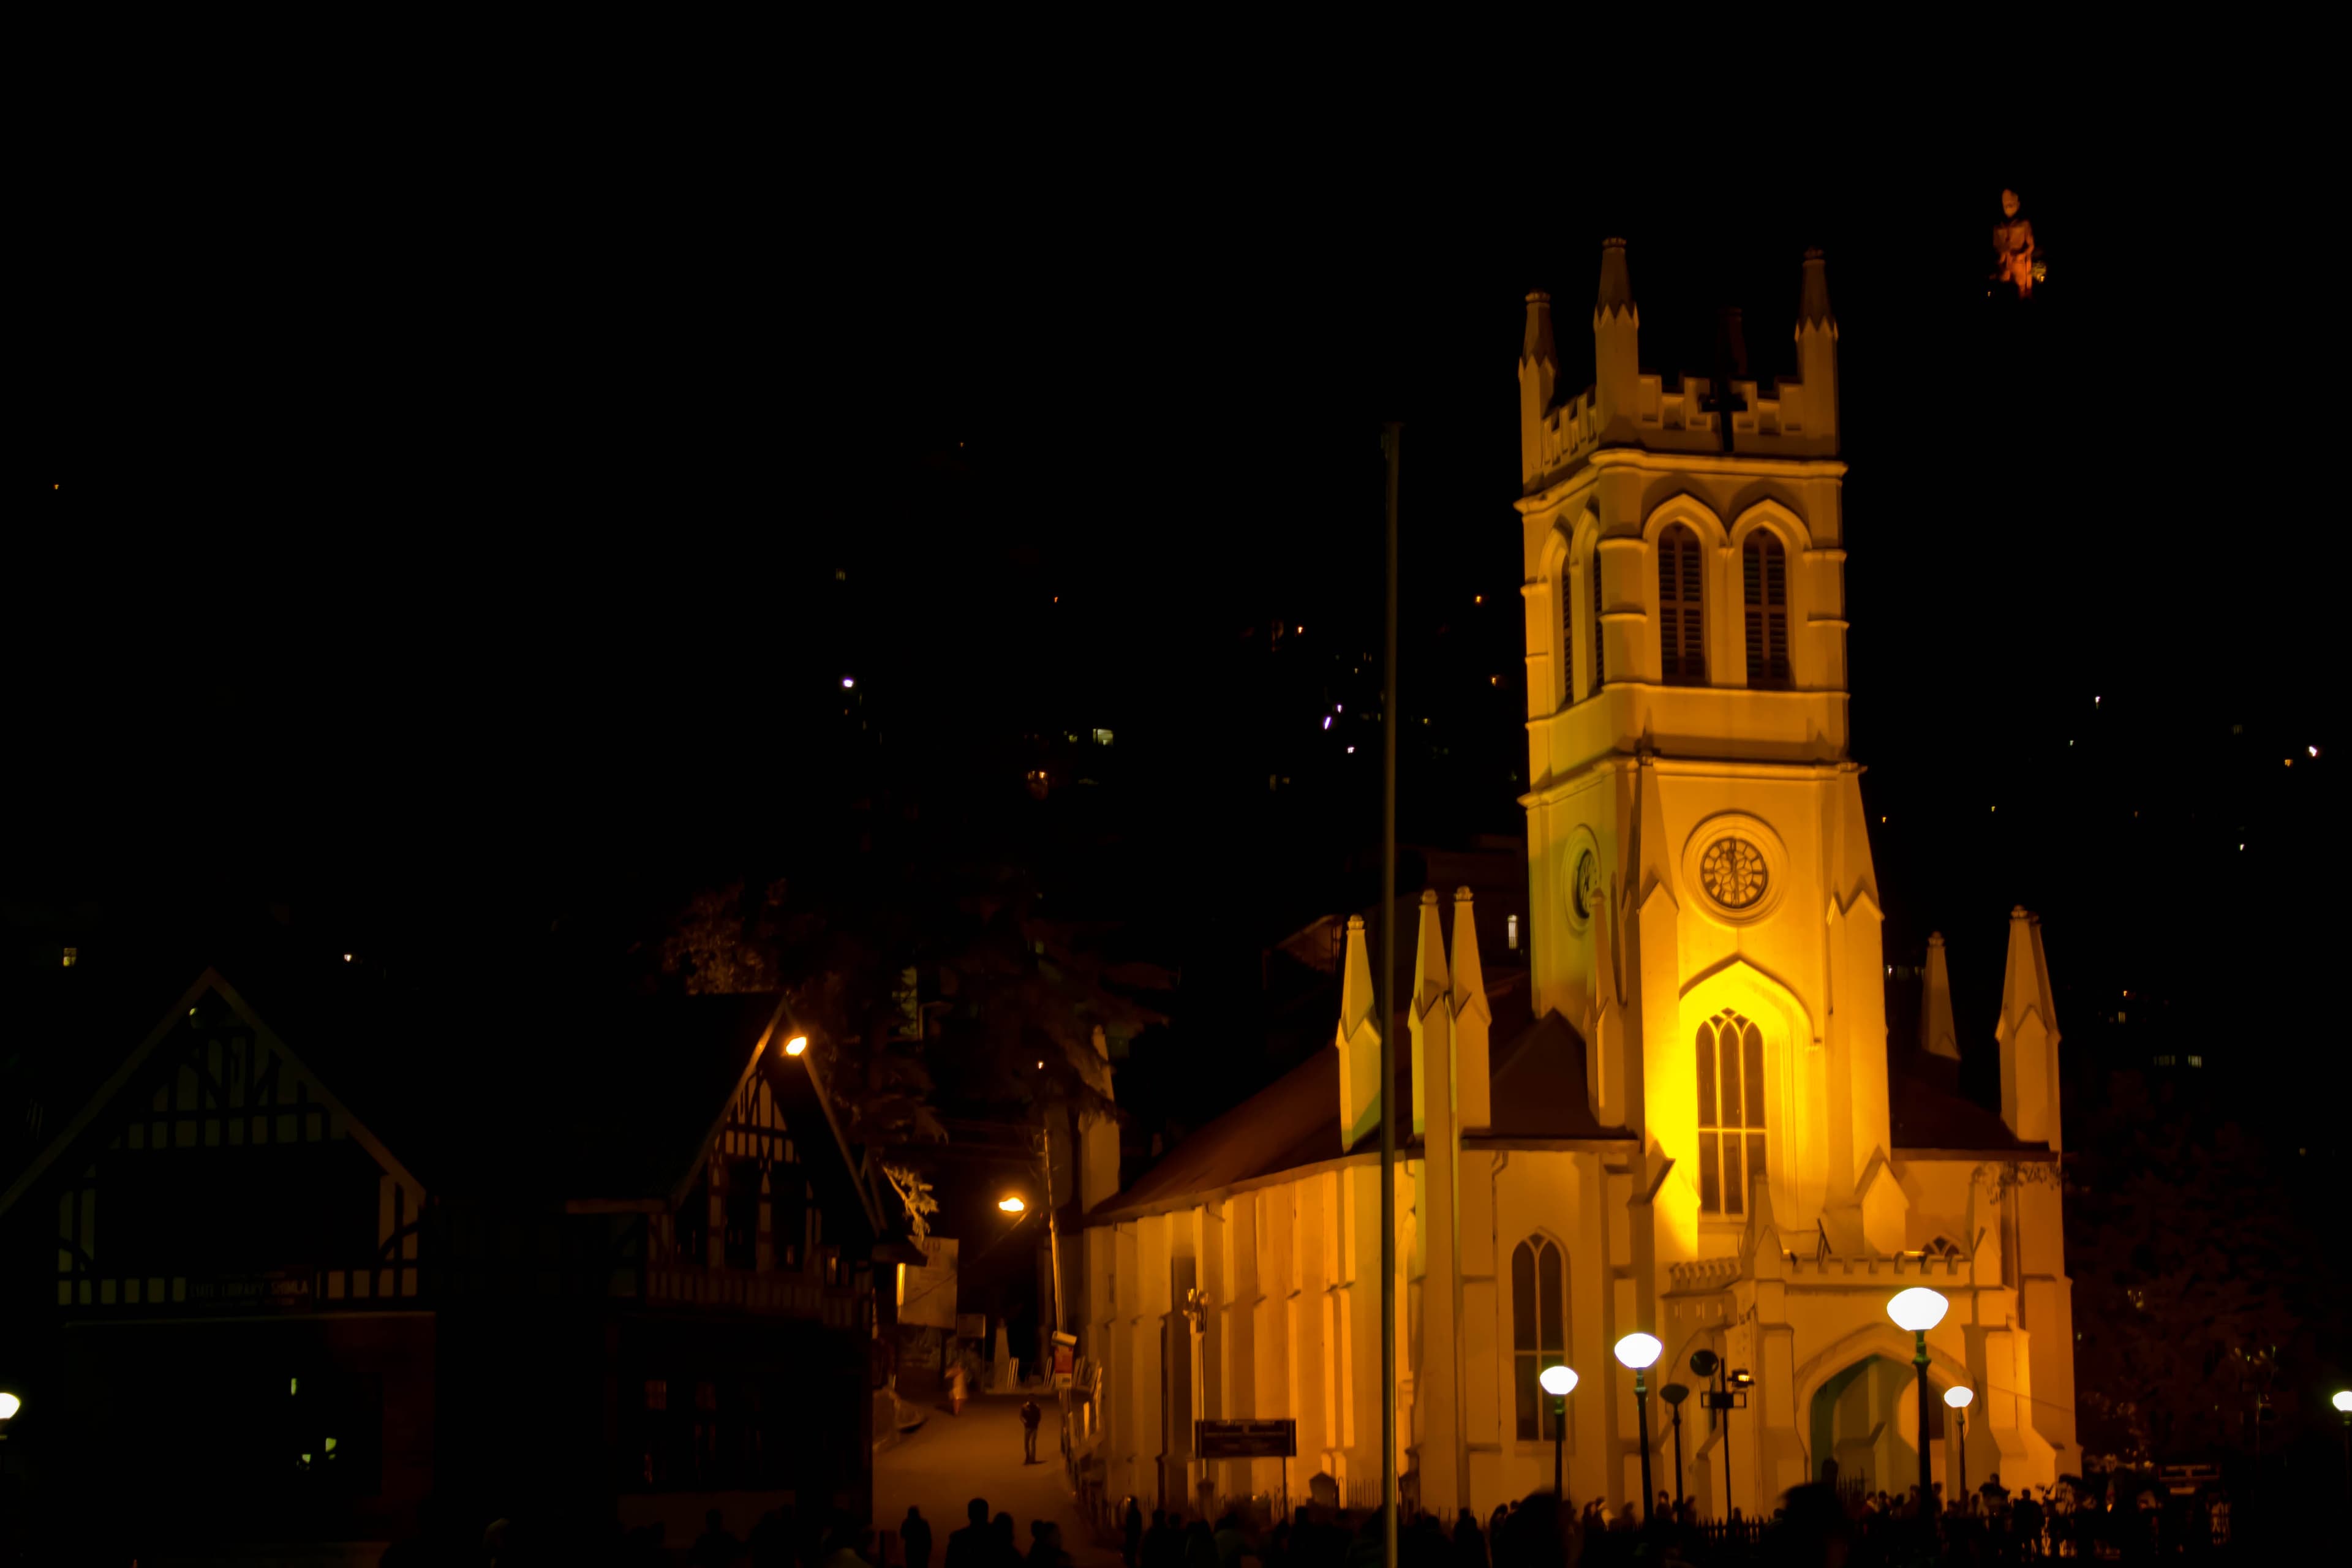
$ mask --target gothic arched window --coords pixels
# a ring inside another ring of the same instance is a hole
[[[1573,558],[1564,554],[1560,560],[1558,576],[1558,601],[1560,631],[1559,656],[1560,672],[1559,679],[1560,706],[1572,706],[1580,699],[1574,662],[1579,622],[1574,610],[1573,593],[1575,584]]]
[[[1589,558],[1589,595],[1592,633],[1591,682],[1588,694],[1597,694],[1606,680],[1605,658],[1603,647],[1603,628],[1601,619],[1601,565],[1597,539]]]
[[[1556,1433],[1550,1397],[1542,1393],[1538,1379],[1543,1367],[1566,1362],[1567,1323],[1564,1257],[1559,1246],[1539,1236],[1519,1243],[1512,1254],[1512,1292],[1517,1430],[1519,1439],[1550,1441]]]
[[[1696,1036],[1701,1211],[1719,1215],[1743,1215],[1753,1206],[1752,1194],[1766,1178],[1765,1090],[1762,1037],[1756,1025],[1728,1009],[1699,1024]]]
[[[1742,551],[1746,618],[1746,647],[1748,683],[1751,687],[1785,688],[1790,683],[1787,569],[1786,554],[1778,538],[1761,528],[1750,535]]]
[[[1689,527],[1676,522],[1663,530],[1657,543],[1662,679],[1666,684],[1704,684],[1707,678],[1702,605],[1702,559],[1700,541]]]

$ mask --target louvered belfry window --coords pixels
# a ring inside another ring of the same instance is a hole
[[[1766,1153],[1764,1057],[1761,1033],[1754,1023],[1727,1009],[1698,1025],[1696,1032],[1697,1126],[1701,1211],[1709,1214],[1741,1215],[1752,1207],[1755,1187],[1765,1180]]]
[[[1605,658],[1603,646],[1603,628],[1601,617],[1602,605],[1601,558],[1597,540],[1589,559],[1589,595],[1592,633],[1591,693],[1597,693],[1606,680]]]
[[[1580,697],[1573,663],[1578,634],[1578,622],[1573,604],[1574,570],[1572,558],[1562,556],[1558,579],[1561,664],[1560,685],[1563,706],[1574,705]]]
[[[1742,551],[1746,626],[1746,649],[1748,684],[1752,687],[1784,688],[1790,684],[1787,574],[1786,554],[1778,538],[1761,530],[1750,536]]]
[[[1707,678],[1702,605],[1702,560],[1699,540],[1689,528],[1677,522],[1664,530],[1658,541],[1660,638],[1663,680],[1668,684],[1704,684]]]

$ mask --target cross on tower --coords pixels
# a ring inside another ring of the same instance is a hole
[[[1745,407],[1745,403],[1733,391],[1728,365],[1719,362],[1707,393],[1699,399],[1699,406],[1703,411],[1717,414],[1722,452],[1729,455],[1734,449],[1733,415]]]
[[[1702,411],[1717,414],[1722,452],[1729,455],[1734,449],[1733,416],[1744,404],[1733,396],[1733,381],[1746,374],[1746,361],[1738,309],[1727,306],[1719,314],[1714,374],[1706,395],[1698,401]]]
[[[1734,449],[1733,413],[1745,406],[1744,402],[1734,395],[1728,384],[1728,377],[1719,374],[1711,384],[1709,392],[1699,400],[1701,411],[1717,414],[1722,451],[1729,455]]]

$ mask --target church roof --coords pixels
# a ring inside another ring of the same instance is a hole
[[[1941,1150],[1991,1152],[2047,1152],[2047,1144],[2022,1142],[2014,1136],[1998,1113],[1979,1104],[1927,1071],[1890,1071],[1889,1075],[1891,1133],[1897,1150]]]
[[[1492,1107],[1490,1135],[1500,1137],[1575,1139],[1631,1136],[1623,1131],[1601,1128],[1591,1106],[1586,1043],[1558,1012],[1520,1030],[1489,1057]]]
[[[1204,1194],[1339,1157],[1339,1050],[1326,1046],[1240,1105],[1182,1139],[1141,1176],[1089,1216],[1095,1223],[1140,1213],[1188,1195]]]
[[[1339,1050],[1327,1044],[1270,1085],[1175,1144],[1151,1168],[1087,1217],[1097,1224],[1130,1218],[1340,1158],[1339,1111]],[[1465,1138],[1560,1140],[1631,1138],[1630,1132],[1601,1128],[1590,1107],[1583,1041],[1556,1013],[1537,1023],[1528,1019],[1524,987],[1512,986],[1490,997],[1497,1035],[1517,1024],[1516,1031],[1489,1055],[1494,1125]],[[1399,1107],[1411,1105],[1411,1059],[1404,1015],[1397,1016]],[[1399,1129],[1399,1151],[1410,1153],[1421,1145],[1406,1121]],[[1377,1129],[1345,1153],[1359,1154],[1378,1149]]]

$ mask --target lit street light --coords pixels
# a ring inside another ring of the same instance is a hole
[[[1008,1195],[999,1201],[997,1205],[1000,1210],[1008,1214],[1018,1215],[1025,1212],[1026,1205],[1022,1198],[1016,1195]]]
[[[1958,1416],[1958,1429],[1957,1440],[1959,1466],[1958,1482],[1960,1493],[1956,1500],[1965,1509],[1968,1492],[1965,1442],[1966,1426],[1966,1410],[1973,1400],[1973,1389],[1964,1385],[1955,1385],[1945,1392],[1944,1402]]]
[[[785,1042],[784,1053],[789,1057],[798,1058],[806,1050],[809,1042],[806,1035],[795,1035]]]
[[[1639,1331],[1623,1336],[1614,1346],[1615,1358],[1634,1373],[1634,1386],[1641,1440],[1642,1519],[1645,1527],[1654,1521],[1655,1494],[1653,1484],[1646,1411],[1646,1385],[1643,1373],[1663,1354],[1664,1343],[1653,1335]]]
[[[1555,1423],[1555,1458],[1554,1494],[1556,1499],[1564,1499],[1562,1460],[1565,1424],[1566,1397],[1579,1383],[1579,1373],[1564,1364],[1557,1364],[1545,1368],[1539,1374],[1539,1382],[1544,1391],[1553,1396]]]
[[[1917,1382],[1920,1517],[1931,1518],[1932,1494],[1928,1458],[1929,1403],[1928,1358],[1925,1333],[1941,1322],[1948,1309],[1948,1301],[1941,1293],[1925,1287],[1914,1287],[1897,1293],[1888,1301],[1887,1311],[1895,1325],[1915,1333],[1915,1365]]]
[[[2352,1495],[2352,1390],[2341,1390],[2333,1394],[2331,1404],[2344,1417],[2347,1482],[2347,1495]]]
[[[0,1390],[0,1423],[13,1419],[22,1408],[22,1399],[13,1392]],[[2346,1396],[2339,1395],[2339,1408]]]

